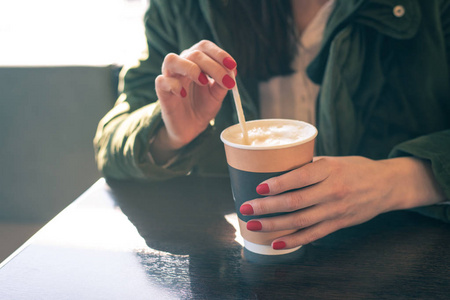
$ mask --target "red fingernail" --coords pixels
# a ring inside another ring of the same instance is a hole
[[[185,89],[183,88],[185,87],[183,87],[180,92],[180,94],[183,98],[187,96],[187,93]]]
[[[259,221],[251,220],[247,222],[247,229],[251,231],[260,231],[262,229],[262,225]]]
[[[249,204],[245,204],[240,207],[240,213],[244,215],[253,215],[254,213],[254,211],[251,205]]]
[[[224,66],[231,70],[236,67],[237,64],[236,63],[232,58],[228,57],[226,57],[223,61]]]
[[[285,248],[286,247],[286,243],[282,241],[276,241],[278,242],[274,242],[272,245],[272,248],[275,250],[280,250]]]
[[[261,195],[269,194],[270,190],[269,187],[267,183],[265,183],[258,185],[256,188],[256,192]]]
[[[200,82],[201,83],[204,85],[208,83],[208,80],[206,76],[203,72],[201,72],[198,78],[198,79]]]
[[[235,82],[229,75],[225,75],[222,80],[222,83],[229,89],[233,88],[235,86]]]

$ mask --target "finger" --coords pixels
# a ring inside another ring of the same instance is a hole
[[[347,227],[347,225],[340,219],[335,219],[333,220],[325,221],[312,226],[301,230],[294,233],[277,239],[272,242],[272,247],[279,250],[284,249],[294,248],[302,245],[306,245],[317,240],[326,236],[340,229]]]
[[[207,77],[196,63],[188,59],[183,58],[173,53],[169,53],[165,58],[162,65],[162,74],[167,77],[186,77],[200,85],[206,85],[209,81]]]
[[[180,56],[183,56],[191,50],[198,50],[204,53],[223,66],[229,70],[234,70],[237,65],[235,61],[228,52],[222,49],[212,42],[207,40],[203,40],[193,46],[187,51],[182,52]]]
[[[333,208],[333,206],[325,205],[317,205],[300,211],[280,216],[267,218],[257,219],[250,220],[247,224],[252,222],[255,224],[251,224],[248,229],[252,231],[252,228],[261,228],[257,231],[267,232],[278,231],[282,230],[303,229],[330,219],[336,218],[339,214],[338,210]],[[261,224],[256,224],[255,222],[259,222]]]
[[[278,195],[250,200],[243,203],[240,210],[243,215],[264,215],[273,213],[290,212],[309,207],[320,203],[326,201],[327,194],[319,186],[312,186]]]
[[[228,70],[224,68],[222,64],[219,63],[204,52],[197,50],[193,50],[195,51],[191,51],[185,55],[186,60],[193,62],[202,71],[208,75],[221,85],[224,89],[230,89],[235,86],[235,82],[231,75],[233,73]]]
[[[284,192],[309,186],[325,180],[330,175],[330,169],[325,160],[319,159],[282,175],[275,177],[273,177],[261,183],[256,189],[257,192],[262,195],[276,195]]]
[[[173,95],[177,96],[186,97],[186,91],[179,80],[177,78],[160,75],[156,78],[155,83],[155,88],[158,95],[158,98],[163,101],[166,95]]]

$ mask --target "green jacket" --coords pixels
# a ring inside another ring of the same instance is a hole
[[[324,33],[323,45],[318,55],[308,68],[308,74],[321,88],[317,103],[317,126],[319,132],[316,149],[318,155],[360,155],[375,159],[410,155],[430,160],[436,177],[450,200],[450,1],[386,0],[337,0]],[[145,17],[146,36],[148,41],[148,56],[125,73],[123,91],[113,109],[100,121],[94,142],[98,167],[106,177],[160,180],[192,173],[209,176],[228,174],[223,146],[219,138],[220,132],[229,125],[238,123],[230,92],[212,126],[184,149],[177,160],[168,169],[152,164],[148,153],[150,140],[162,123],[154,83],[160,72],[163,59],[170,52],[178,53],[203,39],[211,40],[233,55],[233,39],[227,31],[227,20],[221,15],[218,0],[152,0]],[[245,116],[249,120],[258,118],[258,81],[238,76],[237,80],[240,90]],[[450,205],[436,205],[419,209],[424,213],[450,221]]]

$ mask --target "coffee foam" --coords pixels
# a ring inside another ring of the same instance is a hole
[[[297,144],[304,143],[312,139],[317,135],[317,131],[315,127],[307,123],[295,120],[277,119],[265,119],[247,122],[248,136],[248,143],[244,143],[244,139],[242,131],[237,125],[231,127],[222,133],[222,139],[224,142],[237,147],[256,149],[279,148],[286,146],[291,146]]]

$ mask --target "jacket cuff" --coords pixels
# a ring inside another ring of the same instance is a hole
[[[450,130],[447,130],[423,136],[401,143],[394,148],[389,155],[390,158],[397,157],[413,156],[422,159],[430,161],[433,173],[438,183],[443,190],[447,200],[450,200],[450,155],[448,151],[450,148]],[[434,205],[412,209],[425,215],[439,219],[450,223],[450,206],[446,203],[442,203]]]
[[[178,176],[189,175],[205,151],[208,147],[208,141],[213,134],[214,129],[211,125],[202,133],[190,143],[180,150],[178,154],[163,165],[156,164],[150,151],[150,143],[163,124],[160,107],[157,102],[151,114],[152,115],[146,115],[147,120],[142,120],[145,129],[143,129],[141,133],[147,142],[143,153],[136,153],[134,154],[141,157],[140,162],[137,166],[140,170],[141,179],[148,180],[163,180]]]

